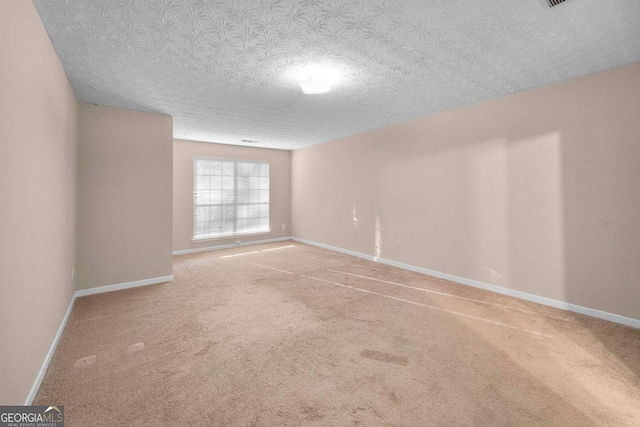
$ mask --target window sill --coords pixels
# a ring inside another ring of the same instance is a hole
[[[192,238],[192,243],[204,242],[209,241],[218,241],[223,240],[240,239],[244,237],[258,236],[262,236],[267,235],[273,233],[270,229],[269,231],[252,233],[240,234],[227,235],[211,237]]]

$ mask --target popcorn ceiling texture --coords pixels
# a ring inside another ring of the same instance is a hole
[[[573,0],[550,10],[541,0],[514,1],[510,0],[399,0],[391,1],[255,0],[233,1],[116,0],[105,2],[70,0],[35,0],[35,4],[76,93],[83,102],[169,114],[174,116],[174,134],[176,138],[244,145],[242,139],[260,140],[263,147],[294,149],[434,113],[573,78],[640,60],[640,3],[636,0]],[[343,79],[328,95],[304,96],[291,73],[307,64],[324,64],[342,71]]]

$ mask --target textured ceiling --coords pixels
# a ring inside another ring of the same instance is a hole
[[[36,6],[78,97],[85,102],[174,115],[174,136],[178,138],[243,145],[242,140],[258,140],[263,147],[293,149],[380,127],[389,124],[498,97],[625,64],[640,61],[640,0],[571,0],[550,10],[542,0],[205,0],[35,0]],[[342,72],[342,78],[327,95],[303,95],[295,79],[295,72],[308,64],[319,64]]]

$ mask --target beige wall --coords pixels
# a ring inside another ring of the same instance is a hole
[[[78,141],[78,277],[78,289],[110,285],[172,275],[171,233],[172,225],[172,142],[173,122],[170,116],[85,104],[80,104]]]
[[[40,20],[31,2],[13,0],[0,2],[0,201],[0,374],[0,405],[24,404],[71,300],[74,289],[72,270],[75,264],[77,110],[76,98]]]
[[[232,244],[237,240],[245,242],[290,236],[290,201],[291,175],[290,171],[291,151],[276,150],[179,140],[175,140],[173,156],[174,178],[174,200],[173,213],[174,217],[173,238],[173,247],[175,251]],[[270,162],[270,213],[271,233],[265,234],[192,242],[193,232],[193,159],[198,157],[266,161]],[[282,229],[282,224],[286,224],[286,229]]]
[[[640,155],[640,63],[416,120],[295,151],[292,155],[292,201],[293,235],[301,238],[496,285],[640,319]]]

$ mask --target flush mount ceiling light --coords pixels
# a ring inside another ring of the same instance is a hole
[[[341,73],[334,69],[324,66],[315,64],[306,66],[296,74],[298,82],[304,94],[318,94],[330,92],[332,83],[340,81]]]
[[[314,79],[303,82],[298,82],[304,94],[319,94],[329,92],[331,89],[330,83],[326,81]]]

